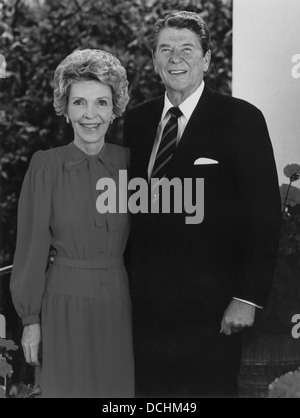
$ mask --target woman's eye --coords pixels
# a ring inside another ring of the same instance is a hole
[[[85,102],[82,101],[84,100],[78,99],[74,101],[74,105],[77,105],[75,106],[80,105],[81,105]]]
[[[107,104],[108,104],[106,100],[99,100],[98,104],[101,106],[107,106]]]

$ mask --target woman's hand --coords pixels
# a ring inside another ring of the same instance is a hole
[[[23,348],[25,359],[27,363],[33,366],[39,366],[40,364],[38,357],[39,348],[41,340],[41,327],[39,323],[34,323],[36,324],[32,324],[24,326],[22,339],[21,343]]]

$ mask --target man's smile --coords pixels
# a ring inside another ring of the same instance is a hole
[[[185,74],[188,72],[185,70],[171,70],[167,72],[170,72],[168,73],[175,76]]]

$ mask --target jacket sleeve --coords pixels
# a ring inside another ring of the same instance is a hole
[[[32,158],[30,165],[24,179],[18,205],[18,217],[17,240],[10,286],[14,306],[24,325],[40,322],[40,313],[45,281],[45,273],[50,243],[50,228],[51,190],[51,174],[46,152],[38,151]]]
[[[281,205],[277,172],[272,147],[265,120],[261,112],[255,108],[251,108],[242,121],[239,135],[237,140],[235,162],[236,160],[236,174],[238,191],[243,212],[243,239],[241,255],[239,262],[238,277],[236,282],[234,296],[243,300],[249,301],[261,306],[265,306],[271,289],[275,267],[278,247],[281,215]]]

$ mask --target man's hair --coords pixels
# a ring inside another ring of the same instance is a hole
[[[210,48],[210,33],[206,23],[197,13],[193,12],[183,11],[178,11],[180,12],[175,12],[168,15],[164,18],[157,21],[154,26],[154,30],[152,40],[152,49],[153,53],[155,53],[157,46],[159,35],[162,30],[167,28],[184,29],[188,29],[193,32],[194,32],[198,39],[203,51],[203,56]]]

